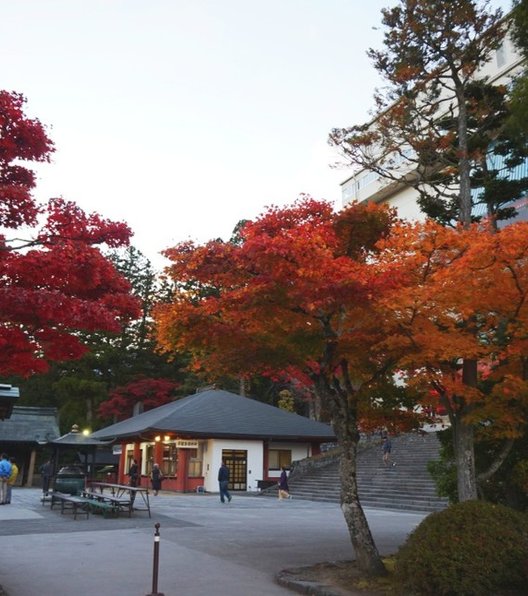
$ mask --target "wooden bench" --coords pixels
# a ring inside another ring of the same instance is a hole
[[[114,503],[117,508],[121,511],[127,511],[130,518],[133,511],[148,511],[149,517],[151,517],[148,487],[132,487],[128,485],[124,485],[98,482],[91,482],[91,492]],[[139,493],[140,500],[136,499]],[[140,507],[142,503],[145,507]]]
[[[92,513],[101,512],[105,518],[109,514],[118,515],[118,511],[115,506],[111,503],[94,499],[88,498],[88,507]]]
[[[50,508],[53,509],[56,503],[60,503],[61,507],[61,514],[64,514],[65,511],[70,510],[73,512],[74,519],[76,520],[78,512],[84,514],[89,518],[89,511],[88,506],[89,500],[85,498],[54,491],[51,495],[51,501]]]
[[[43,506],[47,503],[50,503],[51,505],[52,497],[52,493],[50,492],[51,493],[43,494],[40,499],[40,500]]]
[[[257,488],[261,490],[263,490],[276,486],[278,483],[278,479],[276,480],[257,480]]]
[[[130,518],[132,510],[132,503],[130,498],[122,497],[85,490],[82,495],[88,500],[90,508],[94,511],[101,511],[105,517],[107,513],[112,513],[118,516],[120,511],[128,511]]]

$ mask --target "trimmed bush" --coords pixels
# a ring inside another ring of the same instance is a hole
[[[441,512],[431,514],[417,527],[396,555],[395,575],[405,595],[464,596],[489,596],[503,593],[514,594],[525,594],[528,577],[528,519],[527,515],[499,505],[476,501],[467,501],[453,505]]]

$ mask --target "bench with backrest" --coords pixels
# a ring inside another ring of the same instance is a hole
[[[68,510],[73,512],[74,519],[76,519],[78,513],[84,514],[88,517],[89,516],[88,501],[86,498],[55,491],[51,494],[51,501],[50,508],[53,509],[55,504],[60,504],[61,508],[61,514]]]

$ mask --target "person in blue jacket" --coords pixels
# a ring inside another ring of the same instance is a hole
[[[6,453],[2,453],[0,460],[0,504],[2,505],[7,503],[8,499],[8,493],[7,484],[12,470],[12,466],[10,462]]]

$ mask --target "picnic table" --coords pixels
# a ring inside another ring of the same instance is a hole
[[[116,504],[120,501],[124,503],[125,501],[129,503],[129,513],[131,514],[132,510],[147,511],[150,519],[151,515],[149,497],[149,491],[147,487],[134,487],[127,485],[99,482],[91,482],[92,494],[97,494],[106,499],[112,499]],[[138,500],[140,501],[139,507]]]
[[[82,492],[83,497],[88,500],[88,506],[92,512],[100,512],[105,516],[108,514],[113,514],[118,516],[120,511],[127,511],[130,518],[131,516],[133,503],[130,496],[117,496],[99,491],[95,492],[85,488]]]

